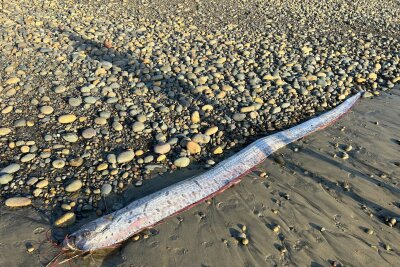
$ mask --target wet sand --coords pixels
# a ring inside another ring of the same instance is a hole
[[[381,97],[361,100],[354,109],[334,125],[280,150],[262,164],[257,170],[246,176],[240,184],[209,201],[170,219],[148,231],[149,238],[136,241],[130,240],[111,252],[91,255],[75,259],[60,266],[143,266],[330,266],[335,263],[339,266],[394,266],[399,263],[400,225],[390,227],[384,218],[400,218],[400,170],[399,145],[400,133],[400,90],[394,90],[389,94],[383,93]],[[53,219],[32,208],[13,210],[2,208],[0,212],[0,231],[1,241],[0,266],[45,266],[57,252],[46,239],[45,233]],[[201,167],[194,165],[191,169],[157,177],[141,187],[127,190],[123,196],[111,196],[106,202],[110,209],[114,203],[125,203],[202,171]],[[53,229],[53,238],[60,238],[96,216],[89,212],[72,227],[62,231]],[[249,243],[246,247],[238,242],[238,235],[243,224],[247,227],[246,233]],[[342,150],[347,144],[353,147],[346,161],[340,157]],[[29,242],[36,248],[32,253],[28,253],[26,247]],[[268,178],[260,178],[260,172],[267,172]],[[279,232],[272,230],[279,225]],[[374,230],[372,234],[367,233],[368,229]],[[386,250],[388,244],[392,250]]]

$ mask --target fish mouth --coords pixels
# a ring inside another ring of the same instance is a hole
[[[76,251],[80,249],[76,246],[76,237],[72,235],[71,236],[67,236],[64,240],[63,243],[63,247],[69,250]]]

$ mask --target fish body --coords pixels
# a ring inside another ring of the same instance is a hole
[[[144,229],[148,228],[167,218],[186,210],[203,201],[223,191],[239,181],[242,177],[263,161],[271,154],[282,147],[329,125],[338,119],[348,111],[361,96],[361,91],[335,108],[319,116],[291,128],[257,140],[236,154],[221,162],[211,169],[202,174],[177,183],[135,201],[120,210],[99,218],[85,225],[81,229],[67,237],[64,241],[64,246],[82,251],[91,251],[112,246],[118,244]]]

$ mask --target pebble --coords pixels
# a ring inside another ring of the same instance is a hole
[[[98,171],[102,171],[107,169],[108,168],[108,164],[106,163],[102,163],[100,164],[96,167],[97,172]]]
[[[40,108],[40,112],[46,115],[49,115],[53,113],[54,111],[53,107],[49,106],[43,106],[41,107]]]
[[[82,131],[82,137],[86,139],[90,139],[96,136],[96,134],[97,134],[95,129],[91,128],[88,128]]]
[[[7,79],[5,82],[5,84],[10,85],[15,84],[20,82],[20,78],[16,77],[14,77]]]
[[[60,159],[56,160],[55,159],[52,163],[52,167],[56,169],[60,169],[64,167],[65,165],[65,161]]]
[[[200,145],[195,142],[191,141],[189,141],[186,146],[186,148],[189,152],[189,153],[193,154],[197,154],[201,152],[201,148]]]
[[[209,143],[211,139],[210,136],[203,134],[196,134],[192,137],[192,141],[200,144],[205,144]]]
[[[32,202],[31,199],[30,199],[26,197],[11,197],[13,198],[9,198],[5,201],[5,205],[9,207],[22,207],[31,205]]]
[[[240,113],[235,113],[232,118],[236,121],[239,122],[245,120],[246,116],[246,114]]]
[[[101,194],[105,196],[110,194],[112,190],[112,186],[110,184],[106,183],[107,184],[103,184],[101,188]]]
[[[78,136],[76,134],[72,133],[66,133],[68,134],[64,134],[63,137],[64,140],[71,143],[74,143],[78,141]]]
[[[15,173],[20,170],[20,165],[16,163],[12,163],[0,170],[0,174],[5,174],[3,173],[11,174]]]
[[[125,151],[121,153],[117,156],[117,162],[120,163],[126,163],[132,161],[135,155],[133,151],[129,150],[127,151]]]
[[[35,158],[35,154],[31,153],[29,154],[27,154],[23,156],[20,160],[22,162],[24,162],[22,163],[28,162],[34,159]]]
[[[205,132],[204,134],[210,136],[215,134],[215,132],[216,134],[218,130],[218,126],[215,126],[208,128]]]
[[[182,157],[180,158],[179,158],[174,161],[174,165],[181,168],[187,167],[190,163],[190,159],[186,157]]]
[[[47,187],[49,183],[48,180],[44,179],[45,180],[42,180],[35,185],[37,188],[42,188]]]
[[[58,118],[58,122],[64,124],[70,123],[74,122],[77,118],[75,115],[71,114],[65,114],[67,115],[63,115],[59,117]]]
[[[71,97],[73,98],[69,98],[68,102],[70,106],[75,107],[77,107],[81,105],[82,104],[82,100],[81,98],[77,98]]]
[[[348,159],[349,159],[349,154],[348,154],[345,152],[344,151],[341,155],[341,158],[345,160]]]
[[[0,136],[4,136],[9,134],[10,132],[11,134],[11,129],[6,127],[0,127]]]
[[[349,152],[354,148],[350,145],[346,145],[344,149],[346,152]]]
[[[4,173],[5,174],[1,174],[0,177],[0,184],[2,184],[3,185],[8,183],[14,179],[12,178],[14,178],[12,174]]]
[[[219,146],[215,148],[214,147],[213,154],[218,155],[223,153],[223,151],[222,147]]]
[[[65,187],[65,191],[68,192],[75,192],[79,190],[80,190],[83,185],[82,181],[78,180],[74,180]]]
[[[58,227],[66,227],[71,225],[75,223],[76,219],[76,217],[75,213],[71,212],[68,212],[64,214],[57,219],[54,224]]]
[[[143,122],[138,121],[133,123],[132,128],[133,132],[140,132],[144,130],[145,126]]]
[[[191,122],[194,123],[199,123],[200,121],[200,115],[198,111],[194,111],[191,116]]]
[[[241,241],[243,245],[248,245],[249,243],[249,241],[246,237],[245,239],[241,239],[243,240]]]
[[[168,143],[160,143],[154,146],[154,152],[158,154],[167,154],[171,149],[171,145]]]
[[[84,161],[83,158],[79,157],[72,159],[69,161],[70,166],[74,167],[78,167],[82,165]]]

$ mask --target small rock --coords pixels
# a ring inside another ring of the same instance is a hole
[[[192,123],[199,123],[200,121],[200,115],[198,111],[194,111],[191,116],[191,119]]]
[[[47,187],[49,183],[48,180],[44,179],[45,180],[42,180],[36,184],[37,189],[38,188],[42,188]]]
[[[74,122],[77,118],[75,115],[71,114],[66,114],[68,115],[63,115],[58,118],[58,122],[64,124],[70,123]]]
[[[213,153],[214,154],[216,155],[224,153],[223,152],[223,151],[222,147],[218,146],[219,147],[214,148]]]
[[[15,84],[20,82],[20,79],[17,77],[13,77],[8,79],[5,81],[5,84],[10,85]]]
[[[209,143],[211,139],[210,136],[203,134],[196,134],[192,137],[192,141],[193,141],[200,144],[205,144]]]
[[[191,141],[189,141],[186,146],[186,149],[192,154],[197,154],[201,152],[201,148],[200,145],[195,142]]]
[[[76,134],[72,133],[68,133],[64,135],[63,134],[63,139],[68,142],[73,143],[78,141],[78,136]]]
[[[74,167],[78,167],[82,165],[84,160],[82,159],[84,158],[78,157],[77,158],[71,159],[69,162],[70,166]]]
[[[96,169],[98,170],[96,171],[102,171],[107,169],[108,168],[108,164],[106,163],[102,163],[98,165]]]
[[[60,227],[66,227],[71,225],[75,222],[76,218],[76,217],[75,213],[71,212],[68,212],[66,213],[60,217],[55,221],[55,226]]]
[[[10,133],[11,133],[11,129],[6,127],[1,127],[0,130],[0,136],[4,136]]]
[[[82,136],[82,137],[86,139],[90,139],[96,136],[97,133],[95,132],[97,131],[92,128],[88,128],[84,130],[83,129]]]
[[[20,169],[20,165],[15,163],[13,163],[9,165],[0,170],[0,174],[2,174],[6,173],[11,174],[16,172]]]
[[[22,207],[31,205],[32,202],[31,199],[30,199],[26,197],[13,197],[11,198],[10,198],[5,201],[5,205],[9,207]]]
[[[83,185],[82,181],[78,180],[75,180],[69,184],[65,187],[65,191],[68,192],[75,192],[79,190],[80,190]]]
[[[186,157],[182,157],[180,158],[179,158],[174,161],[174,165],[181,168],[187,167],[190,163],[190,159]]]
[[[0,177],[0,184],[6,184],[10,182],[11,180],[12,182],[13,176],[12,174],[4,173],[6,174],[1,174]]]
[[[232,118],[234,118],[232,119],[238,122],[245,120],[246,116],[246,114],[240,113],[235,113]]]
[[[107,184],[103,184],[101,188],[101,194],[105,196],[111,193],[112,189],[112,186],[110,184],[106,183]]]
[[[65,165],[65,161],[60,159],[58,160],[54,160],[52,163],[53,168],[58,169],[60,169],[64,167]]]
[[[43,106],[40,108],[40,112],[46,115],[52,114],[54,110],[53,107],[49,106]]]
[[[204,134],[210,136],[214,134],[218,131],[218,127],[217,126],[213,126],[213,127],[208,128],[205,132]]]
[[[28,162],[35,158],[35,154],[31,153],[25,155],[20,159],[21,163],[22,161],[23,163]]]
[[[117,156],[117,162],[120,163],[124,163],[132,161],[135,155],[133,151],[129,150],[130,151],[125,151],[121,153]]]
[[[82,99],[80,98],[75,98],[71,97],[73,98],[69,98],[68,102],[70,106],[74,107],[78,107],[79,106],[82,104]]]
[[[132,129],[135,132],[139,132],[143,131],[145,127],[144,123],[138,121],[134,123],[133,122]]]
[[[344,149],[347,153],[348,152],[352,150],[354,148],[350,145],[346,145]]]
[[[155,153],[160,154],[164,154],[168,153],[171,149],[171,145],[168,143],[160,143],[156,145],[155,144],[154,151]]]

